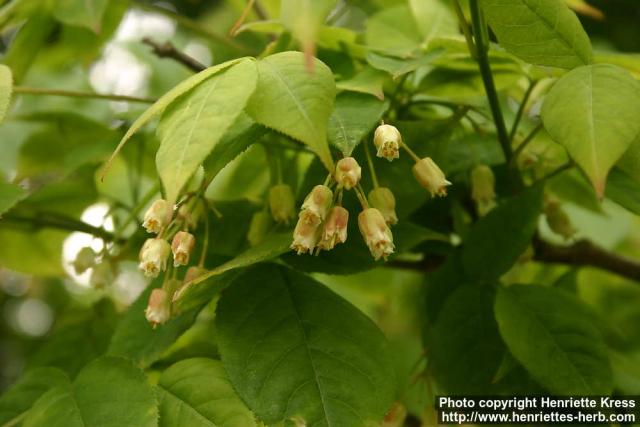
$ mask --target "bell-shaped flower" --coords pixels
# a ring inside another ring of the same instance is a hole
[[[396,203],[395,198],[391,190],[385,187],[376,187],[368,194],[368,201],[371,207],[378,209],[384,218],[386,223],[390,225],[395,225],[398,221],[397,215],[395,209]]]
[[[318,249],[329,250],[334,248],[336,244],[345,242],[347,238],[347,230],[349,213],[343,206],[334,206],[331,210],[327,219],[323,226],[322,237],[318,245]]]
[[[397,128],[391,125],[385,124],[378,126],[374,134],[374,144],[377,149],[376,157],[386,158],[389,162],[399,157],[399,150],[402,140],[401,135]]]
[[[318,226],[326,217],[333,201],[333,193],[330,188],[324,185],[316,185],[307,196],[304,201],[299,214],[299,219],[308,224],[314,225]]]
[[[154,238],[146,240],[140,252],[140,257],[139,269],[143,272],[146,277],[156,278],[160,272],[166,270],[167,259],[171,251],[171,246],[164,239]]]
[[[295,204],[293,192],[290,186],[286,184],[279,184],[270,188],[269,193],[269,205],[272,217],[277,222],[287,224],[295,217]]]
[[[413,166],[412,171],[419,184],[430,192],[432,196],[446,196],[447,192],[447,186],[452,184],[446,179],[444,174],[438,166],[429,156],[420,160]]]
[[[178,231],[175,235],[172,241],[171,248],[173,254],[174,264],[175,267],[188,264],[190,254],[195,244],[195,237],[190,233],[183,231]]]
[[[367,208],[360,213],[358,219],[358,223],[360,231],[373,257],[377,260],[381,258],[385,259],[394,252],[393,235],[380,211],[374,208]]]
[[[361,167],[353,157],[346,157],[339,160],[336,165],[335,178],[339,186],[348,190],[354,187],[359,183],[361,176]]]
[[[143,226],[148,233],[153,233],[158,234],[169,222],[171,218],[172,208],[170,204],[165,199],[159,199],[154,201],[144,215]]]

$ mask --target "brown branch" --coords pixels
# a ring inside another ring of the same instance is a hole
[[[535,252],[534,259],[538,261],[553,263],[558,263],[576,266],[590,266],[599,268],[619,275],[635,281],[640,281],[640,262],[633,259],[610,252],[598,246],[587,240],[580,240],[569,246],[559,246],[544,241],[538,237],[534,237],[532,244]]]
[[[206,66],[190,56],[176,49],[169,41],[162,44],[156,42],[149,38],[143,38],[142,42],[152,47],[154,54],[161,58],[170,58],[182,64],[188,68],[196,72],[200,72],[207,68]]]

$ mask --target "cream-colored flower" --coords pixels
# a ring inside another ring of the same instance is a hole
[[[145,242],[140,252],[140,258],[139,269],[144,272],[145,276],[153,278],[157,277],[161,271],[166,270],[167,259],[171,251],[171,246],[165,240],[157,238],[150,238]]]
[[[293,241],[291,245],[291,249],[295,250],[298,255],[306,253],[312,253],[320,237],[320,229],[319,224],[309,223],[300,218],[295,228],[293,235]]]
[[[385,124],[378,126],[374,134],[374,144],[377,149],[376,157],[385,158],[389,161],[399,158],[399,150],[402,140],[401,135],[397,128],[391,125]]]
[[[175,267],[188,264],[190,254],[193,249],[195,245],[195,238],[192,234],[182,231],[178,231],[175,235],[172,241],[171,247],[173,255],[174,263]]]
[[[367,208],[360,213],[358,219],[358,223],[360,231],[373,257],[377,260],[381,258],[385,259],[394,252],[393,236],[380,211],[374,208]]]
[[[495,190],[495,178],[491,168],[485,165],[477,165],[471,172],[471,198],[475,201],[477,211],[480,216],[484,216],[492,209],[496,206],[495,199],[496,199]]]
[[[391,225],[395,225],[398,221],[397,215],[395,211],[396,202],[393,193],[389,188],[383,187],[376,187],[368,194],[368,200],[371,207],[378,209],[384,218],[387,224]]]
[[[413,166],[412,171],[419,184],[430,192],[432,196],[446,196],[447,192],[446,187],[452,184],[445,177],[444,173],[442,171],[438,166],[429,156],[420,160]]]
[[[324,185],[316,185],[307,196],[304,201],[299,214],[299,219],[306,223],[318,226],[326,217],[333,201],[333,193],[330,188]]]
[[[269,203],[271,214],[274,220],[279,223],[289,224],[289,223],[295,216],[295,203],[292,188],[286,184],[279,184],[270,188],[269,195]]]
[[[171,218],[172,208],[170,204],[165,199],[159,199],[154,201],[150,207],[146,212],[144,216],[143,226],[147,232],[156,234],[160,232],[164,226],[168,224]]]
[[[327,220],[324,224],[322,234],[322,238],[318,245],[318,249],[329,250],[334,248],[336,244],[345,242],[347,238],[347,230],[349,213],[343,206],[334,206],[330,212]]]
[[[103,260],[103,261],[95,265],[92,270],[89,280],[90,286],[97,289],[100,289],[112,284],[115,279],[115,274],[114,267],[111,262],[107,260]]]
[[[361,168],[357,162],[353,157],[345,157],[337,162],[335,174],[335,179],[340,187],[349,190],[357,185],[361,178]]]
[[[160,288],[152,289],[149,299],[147,308],[145,310],[145,317],[151,324],[155,326],[159,324],[162,324],[169,320],[171,308],[170,302],[166,291]]]

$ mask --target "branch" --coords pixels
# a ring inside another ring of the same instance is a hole
[[[114,235],[110,232],[102,228],[96,227],[79,220],[56,214],[39,213],[33,216],[28,216],[17,214],[7,214],[2,217],[2,221],[12,222],[25,225],[37,230],[40,228],[53,228],[62,230],[84,232],[100,238],[106,241],[114,241]]]
[[[640,262],[633,259],[610,252],[586,240],[580,240],[570,246],[558,246],[542,240],[537,236],[533,238],[534,255],[534,259],[542,262],[566,264],[576,266],[588,266],[597,267],[635,281],[640,281]]]
[[[40,88],[20,86],[15,86],[12,91],[16,94],[54,96],[81,98],[101,99],[115,101],[121,101],[143,103],[154,103],[155,99],[134,97],[133,96],[106,94],[100,94],[92,92],[77,91],[57,89]]]
[[[512,154],[511,144],[502,112],[490,65],[488,56],[489,44],[486,26],[482,17],[480,8],[477,0],[470,0],[469,5],[471,11],[476,49],[477,59],[486,94],[492,113],[499,141],[507,162],[510,161]]]
[[[170,58],[180,63],[195,72],[199,72],[205,70],[206,66],[190,56],[176,49],[169,41],[162,44],[157,43],[149,38],[144,37],[141,41],[145,44],[151,46],[154,54],[161,58]]]

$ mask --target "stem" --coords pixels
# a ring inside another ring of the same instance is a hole
[[[471,32],[463,11],[458,0],[454,0],[453,3],[454,9],[457,16],[458,20],[466,41],[470,53],[473,59],[477,59],[477,52],[475,44],[474,44]]]
[[[538,81],[532,81],[526,91],[520,104],[509,135],[509,141],[512,143],[514,140],[520,122],[523,116],[526,106],[531,95]]]
[[[415,162],[419,162],[421,160],[420,157],[417,156],[415,152],[404,143],[404,141],[401,141],[401,145],[409,154],[413,159]]]
[[[37,88],[21,86],[15,86],[12,91],[17,94],[32,95],[54,96],[58,96],[80,98],[84,98],[101,99],[115,101],[121,101],[143,103],[147,103],[151,104],[155,102],[155,99],[134,97],[132,96],[108,94],[101,94],[85,91],[77,91],[58,89]]]
[[[533,141],[535,136],[543,127],[540,122],[525,138],[518,146],[514,152],[512,157],[511,164],[513,166],[519,156],[524,150],[529,143]]]
[[[51,213],[36,212],[34,216],[30,216],[10,213],[6,214],[1,218],[5,221],[28,225],[32,226],[34,229],[43,228],[53,228],[62,230],[82,232],[98,237],[106,241],[114,241],[115,237],[112,233],[102,228],[93,226],[82,221],[72,218],[57,214]]]
[[[206,199],[202,198],[203,203],[205,211],[204,217],[205,229],[203,245],[201,254],[198,265],[198,266],[203,269],[205,261],[209,242],[210,231],[210,227],[208,215],[208,209],[209,207]]]
[[[365,152],[368,165],[370,170],[374,188],[378,188],[379,184],[375,170],[372,158],[370,151],[369,145],[366,141],[364,144],[365,148]]]
[[[472,18],[476,44],[477,52],[477,60],[485,89],[496,128],[498,139],[507,162],[509,162],[512,156],[510,141],[507,131],[492,73],[488,57],[489,44],[486,38],[486,29],[479,5],[477,0],[470,0],[469,2]]]
[[[358,184],[354,189],[357,197],[363,209],[368,209],[369,207],[366,196],[360,184]]]
[[[574,165],[573,161],[570,160],[544,176],[536,181],[536,183],[550,179],[569,169],[571,169]]]
[[[246,19],[250,10],[253,8],[255,0],[249,0],[247,3],[240,16],[229,31],[229,35],[233,37],[235,36],[238,30],[242,25]]]
[[[172,19],[181,26],[211,39],[221,44],[223,44],[241,53],[251,55],[253,52],[249,48],[242,44],[223,35],[212,32],[195,21],[187,17],[174,12],[166,8],[158,6],[153,4],[149,4],[139,0],[134,0],[135,7],[145,10],[163,15]]]
[[[200,72],[207,68],[206,66],[190,56],[176,49],[173,43],[167,42],[160,44],[147,37],[142,39],[142,43],[146,44],[152,48],[154,54],[160,58],[170,58],[180,63],[195,72]]]

